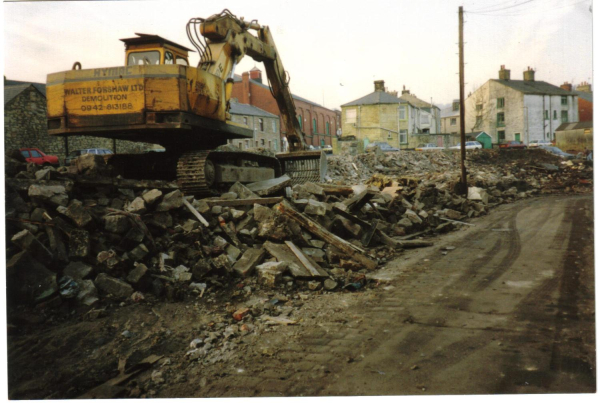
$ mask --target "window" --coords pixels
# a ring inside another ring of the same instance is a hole
[[[245,140],[245,149],[248,149],[249,147],[249,140]]]
[[[30,158],[29,151],[23,150],[22,152],[21,150],[21,154],[26,158],[29,158],[29,156]]]
[[[483,109],[483,104],[477,104],[476,107],[476,111],[481,112]]]
[[[479,127],[482,123],[482,116],[477,116],[476,118],[475,127]]]
[[[165,53],[165,60],[164,64],[169,64],[167,65],[174,64],[174,58],[172,53],[167,51]]]
[[[556,120],[557,118],[557,112],[555,109],[553,112],[553,119]]]
[[[329,122],[326,122],[326,134],[329,135],[330,135],[330,128],[329,124],[330,126]]]
[[[549,115],[548,110],[544,110],[544,120],[548,120],[549,119]]]
[[[301,130],[303,125],[302,115],[298,115],[298,119],[300,127]]]
[[[272,142],[270,141],[268,141],[268,148],[271,149],[272,147]]]
[[[278,144],[277,140],[272,141],[274,142],[273,145],[273,149],[277,151],[278,149]]]
[[[500,131],[496,132],[498,133],[498,141],[500,142],[505,140],[505,131]]]
[[[503,108],[504,106],[504,98],[497,98],[497,108]]]
[[[188,66],[188,64],[187,60],[181,57],[177,56],[176,59],[176,64],[179,65]]]
[[[261,146],[265,146],[265,139],[260,139],[260,144]]]
[[[452,110],[455,111],[459,111],[460,106],[460,102],[453,102],[452,105]]]
[[[399,120],[406,120],[406,107],[402,106],[400,106],[399,109]]]
[[[128,59],[127,65],[142,65],[147,64],[152,65],[156,65],[160,64],[160,53],[157,51],[148,51],[144,52],[133,52],[129,54]]]
[[[388,139],[392,139],[393,137],[392,132],[388,132],[388,136],[387,137]]]
[[[356,116],[357,110],[355,109],[349,109],[345,111],[346,117],[346,123],[356,123]]]
[[[404,144],[408,143],[408,141],[407,130],[400,130],[399,135],[399,142],[400,144]]]
[[[505,121],[504,114],[503,112],[501,113],[497,113],[497,125],[498,127],[505,126]]]
[[[43,156],[37,151],[35,150],[30,150],[31,156],[35,158],[38,158]]]
[[[455,118],[451,118],[451,120],[450,125],[452,126],[456,126],[457,122],[457,119]]]
[[[264,120],[261,118],[259,118],[259,128],[261,132],[264,132]]]
[[[244,124],[247,126],[248,126],[248,119],[247,117],[243,117]]]
[[[568,111],[561,111],[561,122],[563,123],[568,122]]]
[[[561,105],[568,105],[568,103],[567,96],[561,96]]]
[[[321,147],[325,146],[325,140],[323,139],[321,139]]]
[[[316,118],[313,118],[313,133],[317,133],[317,122]]]

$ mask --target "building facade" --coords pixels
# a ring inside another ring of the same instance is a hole
[[[235,145],[244,150],[251,148],[263,148],[268,149],[274,152],[281,152],[280,125],[279,116],[275,115],[256,107],[249,105],[240,103],[235,99],[230,99],[230,108],[231,120],[248,128],[253,129],[254,135],[253,139],[234,139],[229,141],[229,143]]]
[[[411,105],[419,110],[418,125],[418,131],[410,134],[437,134],[441,133],[441,123],[440,121],[441,117],[440,108],[436,106],[431,102],[427,102],[422,100],[417,97],[404,87],[403,88],[400,98],[410,103]]]
[[[465,100],[465,132],[485,132],[491,136],[493,144],[516,140],[527,144],[534,140],[553,140],[555,136],[555,131],[562,122],[578,122],[578,98],[576,94],[542,81],[535,81],[535,71],[529,67],[523,74],[523,80],[511,80],[510,71],[502,65],[499,74],[499,79],[490,79]]]
[[[332,141],[332,137],[336,136],[339,128],[339,123],[336,117],[336,112],[304,98],[293,95],[296,111],[296,116],[305,135],[305,141],[308,145],[319,146],[331,145]],[[258,68],[254,68],[248,72],[243,73],[241,76],[235,75],[232,96],[237,99],[240,103],[254,106],[275,115],[279,116],[282,123],[281,113],[268,85],[263,82],[262,73]],[[280,137],[286,136],[286,128],[280,125]]]
[[[440,111],[441,120],[440,118],[441,126],[441,133],[450,134],[460,134],[460,104],[459,100],[453,100],[452,105],[449,107],[444,109]]]
[[[586,82],[582,82],[576,89],[573,93],[577,94],[578,98],[578,104],[579,122],[589,122],[593,121],[593,96],[592,89],[590,84]],[[572,91],[572,85],[566,81],[564,84],[560,86],[563,89],[570,92]]]
[[[374,82],[375,91],[365,96],[341,106],[342,132],[344,137],[353,136],[367,143],[378,142],[386,142],[394,147],[406,148],[408,144],[408,132],[414,120],[414,114],[409,103],[385,91],[384,80],[379,80]]]

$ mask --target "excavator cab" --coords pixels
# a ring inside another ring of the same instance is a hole
[[[125,44],[125,66],[146,65],[170,65],[174,64],[186,66],[189,66],[188,52],[194,51],[174,42],[168,40],[157,35],[153,35],[136,33],[137,37],[121,39]]]

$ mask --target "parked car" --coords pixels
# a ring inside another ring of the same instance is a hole
[[[545,140],[533,140],[529,142],[529,147],[548,146],[553,146],[552,142]]]
[[[481,149],[483,148],[480,142],[476,141],[467,141],[465,144],[465,149],[469,150],[474,149]],[[459,143],[455,146],[450,147],[450,149],[461,149],[461,144]]]
[[[385,142],[372,142],[374,143],[370,143],[367,147],[367,149],[378,147],[381,151],[386,152],[391,152],[400,151],[400,149],[398,148],[393,147],[387,143]]]
[[[323,146],[322,150],[327,154],[331,154],[333,153],[333,149],[331,145],[327,145]]]
[[[47,165],[58,166],[60,165],[59,160],[57,156],[47,155],[40,150],[36,148],[21,148],[20,151],[23,156],[27,162],[32,162],[39,165]]]
[[[73,161],[78,157],[83,155],[88,154],[107,155],[114,154],[111,150],[102,148],[92,148],[90,149],[84,149],[76,150],[72,152],[66,157],[65,161],[65,165],[70,165],[72,161]]]
[[[527,147],[528,146],[519,141],[508,141],[510,142],[501,143],[499,146],[500,148],[507,149],[526,149]]]
[[[414,149],[417,151],[425,151],[438,150],[442,150],[445,148],[443,147],[437,146],[436,144],[432,143],[429,143],[425,144],[420,144]]]
[[[558,156],[562,158],[563,159],[571,160],[576,158],[576,156],[574,155],[563,151],[557,147],[553,146],[538,146],[542,149],[548,152]]]

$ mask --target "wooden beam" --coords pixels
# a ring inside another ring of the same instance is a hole
[[[206,227],[209,227],[209,224],[199,212],[184,198],[183,199],[183,203],[190,212]]]
[[[307,217],[293,208],[287,201],[284,200],[276,207],[282,214],[291,219],[319,238],[331,244],[336,247],[352,259],[364,265],[367,269],[372,270],[377,267],[377,262],[367,257],[364,250],[344,240],[330,232],[317,223],[312,221]]]
[[[295,255],[298,259],[303,265],[313,276],[318,277],[328,277],[328,274],[321,268],[311,263],[304,254],[293,242],[289,241],[285,241],[285,243]]]

